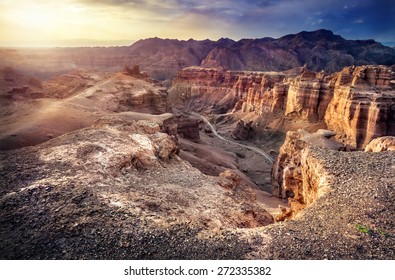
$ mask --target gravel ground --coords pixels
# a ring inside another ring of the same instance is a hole
[[[302,211],[296,219],[288,222],[283,222],[271,225],[262,230],[260,234],[270,236],[270,242],[265,242],[249,255],[252,258],[289,259],[395,259],[395,204],[395,152],[370,153],[358,152],[341,152],[324,150],[317,148],[310,148],[307,158],[308,163],[317,162],[327,173],[321,175],[320,179],[325,179],[330,189],[326,194],[319,198],[309,207]]]
[[[272,224],[272,217],[257,204],[253,192],[248,187],[240,185],[233,189],[219,186],[232,186],[223,182],[224,178],[206,176],[174,155],[175,144],[169,136],[155,132],[157,128],[150,126],[123,125],[122,122],[113,127],[107,123],[102,127],[89,128],[68,134],[37,146],[0,153],[0,259],[250,259],[395,259],[394,205],[395,161],[395,152],[370,153],[330,151],[312,147],[305,151],[306,172],[317,178],[318,187],[325,184],[327,191],[291,221]],[[140,141],[133,144],[130,140],[130,133],[138,133],[131,138]]]
[[[177,150],[173,137],[157,132],[159,128],[146,124],[124,123],[118,120],[116,125],[103,125],[70,133],[37,146],[0,153],[0,259],[240,259],[252,249],[251,242],[234,229],[240,228],[259,227],[273,222],[273,217],[256,203],[254,192],[247,186],[239,185],[232,189],[220,186],[233,186],[226,178],[206,176],[173,154]]]

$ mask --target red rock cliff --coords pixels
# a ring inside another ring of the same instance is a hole
[[[386,135],[395,135],[395,86],[393,82],[395,79],[395,72],[392,72],[391,68],[382,66],[362,66],[360,67],[347,67],[337,74],[335,78],[336,82],[334,95],[326,111],[325,120],[328,128],[338,132],[339,138],[355,147],[365,147],[372,139]]]
[[[190,67],[179,72],[170,91],[173,103],[183,104],[189,110],[203,109],[210,107],[217,113],[233,112],[254,113],[268,119],[273,115],[279,115],[291,120],[302,120],[313,123],[320,122],[325,123],[328,128],[336,132],[340,140],[354,147],[361,148],[373,139],[385,135],[395,135],[395,74],[390,67],[382,66],[361,66],[359,67],[348,67],[337,73],[328,75],[322,72],[316,73],[303,68],[299,68],[283,72],[264,72],[226,71],[222,69]]]

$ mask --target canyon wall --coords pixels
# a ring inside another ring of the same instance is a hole
[[[389,248],[394,248],[394,239],[391,238],[394,226],[393,218],[394,208],[393,203],[394,199],[393,184],[395,177],[394,170],[395,166],[394,151],[375,152],[369,153],[360,151],[352,152],[335,151],[312,146],[303,149],[300,154],[299,176],[297,192],[303,196],[304,207],[296,208],[291,203],[291,211],[284,211],[283,216],[276,217],[277,220],[293,218],[291,222],[277,223],[272,227],[267,228],[266,234],[279,233],[274,235],[271,244],[263,249],[264,252],[273,252],[276,258],[285,258],[290,255],[294,259],[303,258],[314,259],[319,258],[334,259],[341,255],[340,259],[374,259],[383,258]],[[263,260],[265,255],[259,255]]]
[[[184,69],[178,73],[176,78],[173,82],[172,87],[168,90],[170,102],[174,105],[182,107],[186,109],[201,110],[210,107],[218,113],[224,113],[233,108],[237,100],[239,99],[238,92],[234,87],[239,78],[237,73],[243,76],[243,72],[224,71],[224,69],[204,68],[193,66]]]
[[[334,95],[326,111],[325,117],[325,121],[329,129],[336,131],[339,135],[339,139],[344,141],[356,147],[365,147],[372,139],[386,135],[395,135],[395,73],[390,67],[376,66],[363,66],[359,67],[347,67],[335,75],[336,82]]]
[[[276,216],[276,221],[298,219],[306,213],[306,208],[316,204],[320,198],[330,195],[337,200],[339,198],[332,193],[334,187],[340,189],[339,197],[348,192],[346,199],[350,202],[355,201],[354,197],[360,194],[350,192],[349,187],[362,189],[357,191],[362,192],[363,187],[371,190],[363,194],[370,199],[377,199],[377,192],[379,191],[374,182],[379,180],[385,173],[389,176],[385,179],[393,181],[394,177],[393,169],[394,163],[395,137],[387,136],[374,139],[368,145],[365,151],[347,152],[341,151],[345,148],[339,143],[330,139],[335,134],[328,130],[320,130],[315,133],[309,133],[302,130],[296,131],[289,131],[272,170],[273,195],[287,199],[289,204],[289,208],[283,208],[281,214]],[[370,154],[381,153],[385,154],[381,158],[388,162],[374,160]],[[347,211],[354,211],[348,204],[342,206]],[[311,155],[319,150],[320,157]],[[343,186],[339,188],[341,180]],[[334,205],[333,200],[329,205]],[[340,173],[343,178],[339,179]],[[358,183],[353,181],[358,179]]]
[[[188,110],[200,110],[210,108],[215,113],[237,112],[243,114],[251,113],[269,119],[274,116],[279,116],[290,121],[296,121],[301,120],[307,123],[321,123],[337,133],[337,138],[355,148],[365,147],[372,139],[385,135],[395,135],[395,73],[392,67],[369,65],[371,66],[346,67],[341,71],[330,75],[323,72],[318,73],[310,71],[303,67],[281,72],[227,71],[221,68],[216,69],[212,68],[190,67],[184,69],[178,73],[169,92],[173,104],[178,104]]]
[[[313,190],[305,185],[315,180],[306,180],[306,168],[301,168],[302,165],[309,167],[315,164],[312,162],[308,162],[304,159],[306,155],[306,150],[310,147],[319,147],[326,150],[344,150],[343,145],[329,138],[335,135],[332,131],[320,129],[315,133],[309,133],[303,130],[287,132],[285,141],[280,149],[279,154],[272,168],[272,192],[275,196],[287,199],[290,206],[289,210],[282,213],[277,219],[279,220],[292,218],[297,213],[316,200],[321,191],[316,188]],[[320,171],[315,170],[314,174],[320,174]]]

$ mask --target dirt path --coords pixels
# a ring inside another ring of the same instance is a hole
[[[190,114],[198,117],[204,121],[211,129],[216,137],[226,142],[231,143],[250,150],[257,153],[257,154],[262,155],[265,159],[267,161],[271,164],[275,163],[274,162],[273,160],[268,154],[261,150],[255,147],[238,143],[239,142],[232,141],[228,139],[225,138],[219,134],[211,123],[203,116],[197,113],[192,112]]]

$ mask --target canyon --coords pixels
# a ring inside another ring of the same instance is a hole
[[[138,41],[130,47],[2,51],[0,82],[0,258],[6,259],[395,259],[394,202],[395,158],[395,53],[372,40],[358,41],[347,40],[326,30],[287,35],[281,38],[205,41],[182,41],[156,38]],[[48,64],[39,69],[35,63],[48,55]]]
[[[179,72],[169,91],[169,97],[173,103],[185,107],[189,110],[202,110],[208,113],[222,114],[231,113],[250,125],[257,126],[264,122],[266,127],[278,130],[282,129],[286,131],[301,128],[312,130],[322,127],[332,130],[336,133],[336,139],[346,144],[351,148],[363,148],[374,138],[387,135],[395,135],[394,119],[395,115],[395,68],[374,65],[366,66],[347,67],[338,72],[331,74],[310,71],[305,68],[296,68],[288,71],[277,72],[227,71],[221,69],[196,67],[188,67]],[[238,124],[238,131],[242,130],[244,122]]]
[[[241,120],[234,126],[233,134],[246,135],[245,129],[250,134],[250,129],[256,132],[279,130],[288,131],[271,171],[272,185],[271,193],[275,196],[287,199],[290,207],[275,218],[279,221],[293,219],[306,207],[314,203],[319,195],[319,191],[315,191],[311,195],[311,187],[306,187],[306,176],[303,165],[303,154],[308,147],[320,147],[326,150],[343,151],[351,151],[364,149],[368,151],[383,151],[393,149],[395,106],[395,74],[394,67],[370,65],[366,66],[346,67],[340,71],[332,74],[310,71],[305,68],[296,68],[288,71],[276,72],[228,71],[221,69],[194,67],[186,68],[179,72],[173,83],[173,87],[169,91],[172,98],[181,106],[185,106],[190,110],[201,110],[207,114],[215,115],[219,113]],[[326,177],[317,170],[314,177]]]

